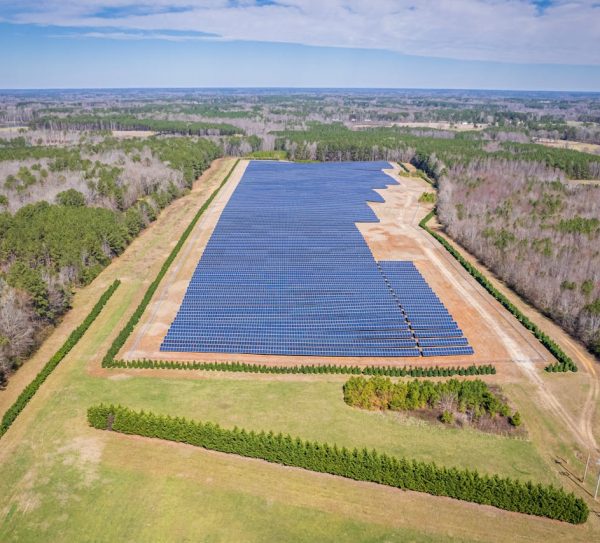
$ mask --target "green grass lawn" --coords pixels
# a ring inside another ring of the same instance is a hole
[[[241,491],[221,487],[218,472],[205,465],[204,482],[173,475],[153,477],[147,473],[108,465],[94,468],[92,463],[73,466],[79,462],[69,451],[55,454],[44,462],[45,475],[38,478],[33,488],[23,491],[11,505],[0,527],[0,541],[106,542],[123,541],[150,542],[178,541],[242,541],[246,542],[281,541],[311,542],[316,541],[370,541],[377,542],[408,541],[423,542],[436,541],[433,537],[408,529],[397,529],[353,519],[349,516],[321,511],[308,507],[289,505]],[[86,469],[95,471],[86,477],[81,475]],[[1,469],[3,479],[7,470]]]

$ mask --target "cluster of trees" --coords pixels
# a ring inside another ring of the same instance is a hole
[[[5,412],[0,423],[0,438],[1,438],[50,374],[78,342],[96,318],[120,284],[120,280],[115,280],[105,291],[81,324],[71,333],[65,342],[44,366],[32,381],[23,390],[12,405]],[[0,365],[0,379],[2,376],[3,369]]]
[[[587,126],[583,125],[572,125],[565,122],[555,122],[541,123],[537,122],[535,123],[530,123],[528,127],[528,133],[537,138],[568,141],[589,143],[596,144],[600,144],[600,128],[596,125]]]
[[[469,414],[471,419],[477,419],[483,415],[509,417],[509,406],[495,395],[484,382],[478,379],[474,380],[462,380],[452,379],[440,382],[436,382],[429,380],[420,380],[392,382],[390,378],[377,376],[367,379],[360,377],[351,377],[344,385],[344,401],[349,405],[365,409],[393,410],[398,411],[428,408],[450,413],[458,412]]]
[[[98,429],[186,443],[212,450],[265,460],[271,462],[344,477],[356,480],[365,481],[483,504],[491,505],[502,509],[546,517],[576,524],[585,523],[590,510],[582,499],[557,488],[496,476],[481,475],[476,471],[440,467],[434,464],[393,457],[375,451],[340,448],[335,445],[306,441],[288,435],[223,428],[216,424],[199,422],[131,410],[125,407],[100,405],[90,407],[87,414],[89,425]]]
[[[447,232],[481,260],[520,294],[574,335],[586,343],[593,352],[600,353],[600,187],[563,183],[555,170],[533,167],[531,163],[485,160],[450,168],[439,181],[438,215]],[[559,356],[560,364],[570,370],[572,362]]]
[[[0,211],[0,383],[33,351],[47,326],[53,325],[70,306],[72,287],[87,284],[153,220],[164,207],[191,185],[193,180],[209,166],[212,160],[221,155],[221,149],[210,141],[193,138],[171,137],[121,142],[109,140],[72,149],[32,146],[23,141],[10,143],[0,148],[14,156],[34,155],[40,160],[45,154],[50,174],[34,197],[42,199],[23,206],[14,213]],[[144,162],[151,164],[158,162],[170,178],[155,181],[145,176]],[[55,178],[56,183],[51,185],[52,176],[73,171],[81,178],[76,187],[84,189],[84,193]],[[93,161],[87,156],[108,157],[112,152],[129,160],[122,167],[112,166],[110,162]],[[138,177],[145,182],[137,185],[134,178],[124,175],[138,166]],[[91,198],[91,187],[103,196],[100,202]],[[50,203],[43,198],[53,195],[55,203]],[[94,203],[104,203],[106,207],[90,207]]]
[[[563,171],[568,177],[576,179],[589,179],[600,177],[600,157],[568,149],[550,148],[540,145],[507,141],[490,148],[481,134],[474,132],[455,133],[451,138],[446,131],[432,131],[430,136],[422,137],[409,130],[400,128],[376,128],[360,130],[350,130],[340,123],[329,124],[309,123],[307,130],[276,132],[275,149],[287,151],[291,159],[329,161],[360,160],[392,160],[409,161],[435,179],[439,178],[446,168],[463,165],[488,158],[524,161],[543,164]]]
[[[557,362],[546,367],[547,371],[556,372],[579,371],[576,365],[572,360],[553,339],[546,334],[501,292],[495,288],[488,278],[483,274],[476,267],[463,257],[457,249],[442,236],[430,229],[427,225],[428,221],[435,215],[435,209],[420,221],[420,227],[424,229],[438,241],[485,289],[509,311],[513,314],[522,325],[533,333],[536,338],[556,358]]]
[[[190,188],[192,183],[208,166],[213,159],[222,154],[222,149],[214,143],[205,139],[182,137],[154,137],[146,139],[117,140],[113,138],[107,138],[95,143],[81,143],[69,146],[49,146],[31,145],[21,137],[0,146],[0,194],[4,199],[4,207],[14,211],[23,205],[41,200],[52,201],[60,191],[73,188],[83,193],[87,204],[124,211],[143,198],[153,205],[161,208],[185,188]]]
[[[93,114],[83,114],[71,115],[63,117],[55,116],[42,117],[30,122],[30,127],[35,129],[40,128],[52,130],[104,130],[108,131],[117,130],[147,130],[161,133],[204,136],[211,135],[229,135],[244,134],[240,128],[227,123],[215,123],[211,122],[167,120],[148,118],[141,118],[131,115],[110,113],[105,115]]]

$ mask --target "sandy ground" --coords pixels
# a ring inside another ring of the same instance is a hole
[[[429,206],[418,204],[418,198],[430,186],[421,179],[400,177],[397,169],[385,172],[400,181],[400,185],[391,184],[387,189],[379,191],[387,202],[370,204],[382,222],[357,224],[377,260],[412,260],[458,322],[475,351],[475,355],[434,357],[426,358],[427,364],[441,365],[504,364],[506,372],[513,371],[512,365],[505,363],[517,358],[540,364],[545,362],[547,354],[531,336],[523,333],[521,326],[498,304],[436,243],[418,226],[418,222],[429,211]],[[329,363],[365,365],[406,365],[423,364],[425,359],[419,357],[401,358],[328,357],[257,355],[217,353],[171,353],[159,351],[160,345],[177,312],[192,274],[224,208],[242,176],[247,163],[243,160],[200,221],[155,295],[138,326],[119,354],[124,359],[137,359],[141,358],[188,361],[235,361],[275,365],[292,365]]]
[[[112,130],[112,136],[116,138],[122,139],[139,138],[144,138],[156,135],[156,132],[152,131],[144,130]]]
[[[569,149],[592,154],[600,154],[600,145],[596,144],[582,142],[562,140],[545,139],[541,138],[534,141],[537,143],[549,147],[567,149]]]

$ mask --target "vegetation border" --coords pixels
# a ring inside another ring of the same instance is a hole
[[[419,226],[425,230],[441,244],[462,266],[469,274],[473,277],[499,302],[511,313],[515,316],[520,323],[535,336],[538,340],[558,361],[546,366],[545,370],[549,372],[565,372],[570,371],[575,372],[579,370],[573,360],[564,352],[560,346],[515,306],[505,295],[495,288],[488,278],[473,265],[465,259],[457,249],[443,237],[429,228],[427,224],[435,214],[436,210],[435,208],[420,221]]]
[[[590,511],[584,500],[559,488],[492,475],[480,475],[477,471],[440,467],[435,464],[395,457],[375,451],[341,448],[324,443],[308,441],[282,434],[248,431],[239,428],[225,429],[216,424],[134,411],[126,407],[97,405],[89,408],[87,414],[88,423],[94,428],[184,443],[211,450],[264,460],[268,462],[369,482],[487,505],[510,511],[545,517],[575,524],[585,523]]]
[[[333,374],[376,375],[394,377],[449,377],[457,375],[462,376],[491,375],[496,373],[496,367],[490,364],[484,365],[471,365],[467,367],[413,366],[366,366],[327,364],[301,365],[295,366],[257,364],[238,362],[211,362],[189,361],[175,361],[143,359],[139,360],[112,360],[112,368],[138,369],[200,370],[205,371],[272,374]]]
[[[23,390],[14,402],[4,414],[0,423],[0,438],[3,436],[35,394],[46,379],[77,343],[82,337],[94,321],[120,284],[120,280],[116,279],[101,296],[90,312],[79,326],[73,330],[67,339],[59,349],[44,366],[31,382]]]

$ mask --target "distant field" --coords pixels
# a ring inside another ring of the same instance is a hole
[[[148,130],[113,130],[112,135],[117,138],[123,139],[132,138],[144,138],[154,136],[156,132]]]
[[[540,139],[535,142],[545,146],[550,147],[556,148],[569,149],[583,152],[593,154],[600,154],[600,145],[596,144],[573,141],[561,140],[554,140]]]

